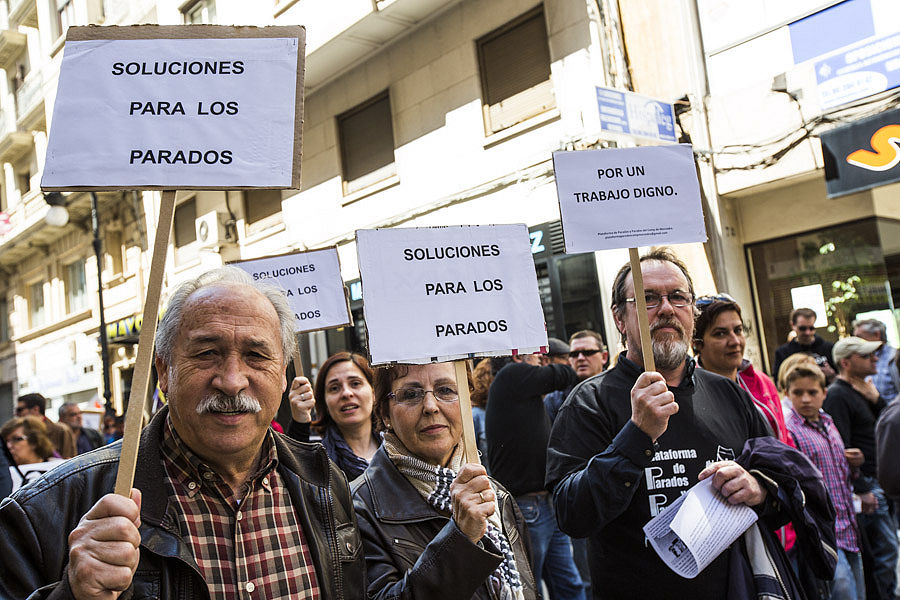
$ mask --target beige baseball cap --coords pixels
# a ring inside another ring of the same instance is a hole
[[[844,358],[848,358],[854,354],[859,354],[866,355],[875,352],[881,345],[882,341],[868,341],[856,336],[852,336],[843,338],[836,342],[833,348],[833,360],[837,363]]]

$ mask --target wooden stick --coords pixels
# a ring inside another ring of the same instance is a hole
[[[143,318],[131,390],[125,420],[125,425],[120,458],[114,492],[119,495],[129,497],[133,482],[142,425],[144,402],[148,394],[150,375],[154,354],[154,341],[158,319],[161,290],[168,244],[172,227],[176,192],[172,190],[164,190],[162,194],[150,267],[149,278],[143,312]]]
[[[463,359],[454,361],[455,374],[459,393],[459,401],[463,430],[463,440],[466,462],[481,464],[478,453],[477,442],[474,427],[466,366],[466,361]]]
[[[299,344],[297,350],[293,356],[293,363],[295,371],[295,377],[300,377],[304,375]]]
[[[649,325],[640,260],[637,248],[629,248],[630,263],[632,272],[635,303],[639,326],[641,346],[645,372],[656,370],[652,347],[652,339],[650,335]]]

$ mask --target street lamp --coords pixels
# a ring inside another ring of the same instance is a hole
[[[99,233],[99,218],[97,196],[95,192],[90,192],[91,198],[91,225],[93,236],[92,242],[97,266],[99,311],[99,338],[101,349],[102,371],[104,389],[103,394],[105,400],[107,413],[112,413],[111,396],[108,341],[107,343],[102,278],[102,243]],[[44,200],[50,207],[45,216],[46,223],[52,226],[61,227],[68,223],[69,215],[66,205],[66,200],[62,193],[58,192],[44,193]]]

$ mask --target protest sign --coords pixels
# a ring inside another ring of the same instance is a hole
[[[464,358],[480,355],[498,355],[545,350],[548,343],[527,228],[523,225],[497,225],[357,230],[356,238],[371,364],[433,362],[453,360],[460,397],[464,445],[468,461],[478,461]]]
[[[553,158],[566,252],[571,253],[620,248],[705,241],[706,236],[702,212],[699,186],[690,144],[565,152],[553,152]]]
[[[68,28],[42,182],[44,191],[162,189],[151,259],[141,330],[114,493],[129,497],[134,474],[144,407],[148,392],[165,259],[171,230],[177,189],[299,188],[303,63],[306,36],[303,27],[169,26],[146,25],[123,27],[72,27]]]
[[[241,261],[235,261],[230,264],[244,270],[257,281],[264,281],[284,290],[296,319],[295,332],[307,332],[352,324],[340,269],[340,265],[336,246],[323,249],[285,254]],[[295,375],[303,375],[299,357],[294,357]]]
[[[300,183],[300,142],[304,39],[302,27],[148,26],[121,27],[73,27],[68,30],[41,187],[46,190],[97,189],[193,189],[298,188]]]
[[[700,191],[691,146],[687,144],[561,152],[554,152],[553,159],[566,253],[573,253],[629,247],[629,252],[644,364],[646,371],[655,370],[645,299],[641,292],[644,288],[637,247],[675,243],[705,242],[707,238],[702,214]]]
[[[522,352],[536,351],[548,344],[527,228],[523,225],[498,225],[358,230],[356,236],[370,354],[373,364],[435,362],[482,355],[509,354],[512,349]]]

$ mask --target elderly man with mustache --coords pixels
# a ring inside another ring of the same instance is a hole
[[[780,495],[755,470],[753,474],[733,460],[757,438],[771,433],[749,396],[733,381],[696,367],[688,353],[695,317],[693,284],[684,263],[663,248],[640,258],[656,371],[644,371],[633,280],[629,264],[624,265],[615,278],[612,294],[612,311],[627,348],[614,367],[577,385],[561,408],[552,430],[547,459],[547,486],[553,490],[559,528],[573,537],[588,537],[593,597],[598,598],[710,599],[753,597],[754,570],[731,559],[743,553],[725,552],[694,579],[684,579],[668,568],[646,542],[642,526],[700,480],[711,477],[713,487],[731,503],[751,506],[778,527]],[[774,452],[778,466],[798,461],[801,468],[812,466],[799,453],[775,440]],[[767,538],[787,580],[791,568],[769,530]],[[736,581],[735,573],[749,576],[749,581]]]
[[[294,315],[281,291],[257,282],[233,266],[212,271],[180,286],[171,297],[156,337],[156,370],[168,403],[143,430],[131,498],[112,495],[121,445],[114,444],[71,460],[0,504],[0,551],[5,567],[0,572],[0,598],[116,598],[123,593],[133,598],[361,598],[365,592],[364,558],[346,480],[320,445],[300,444],[269,428],[286,386],[285,367],[295,347]]]

